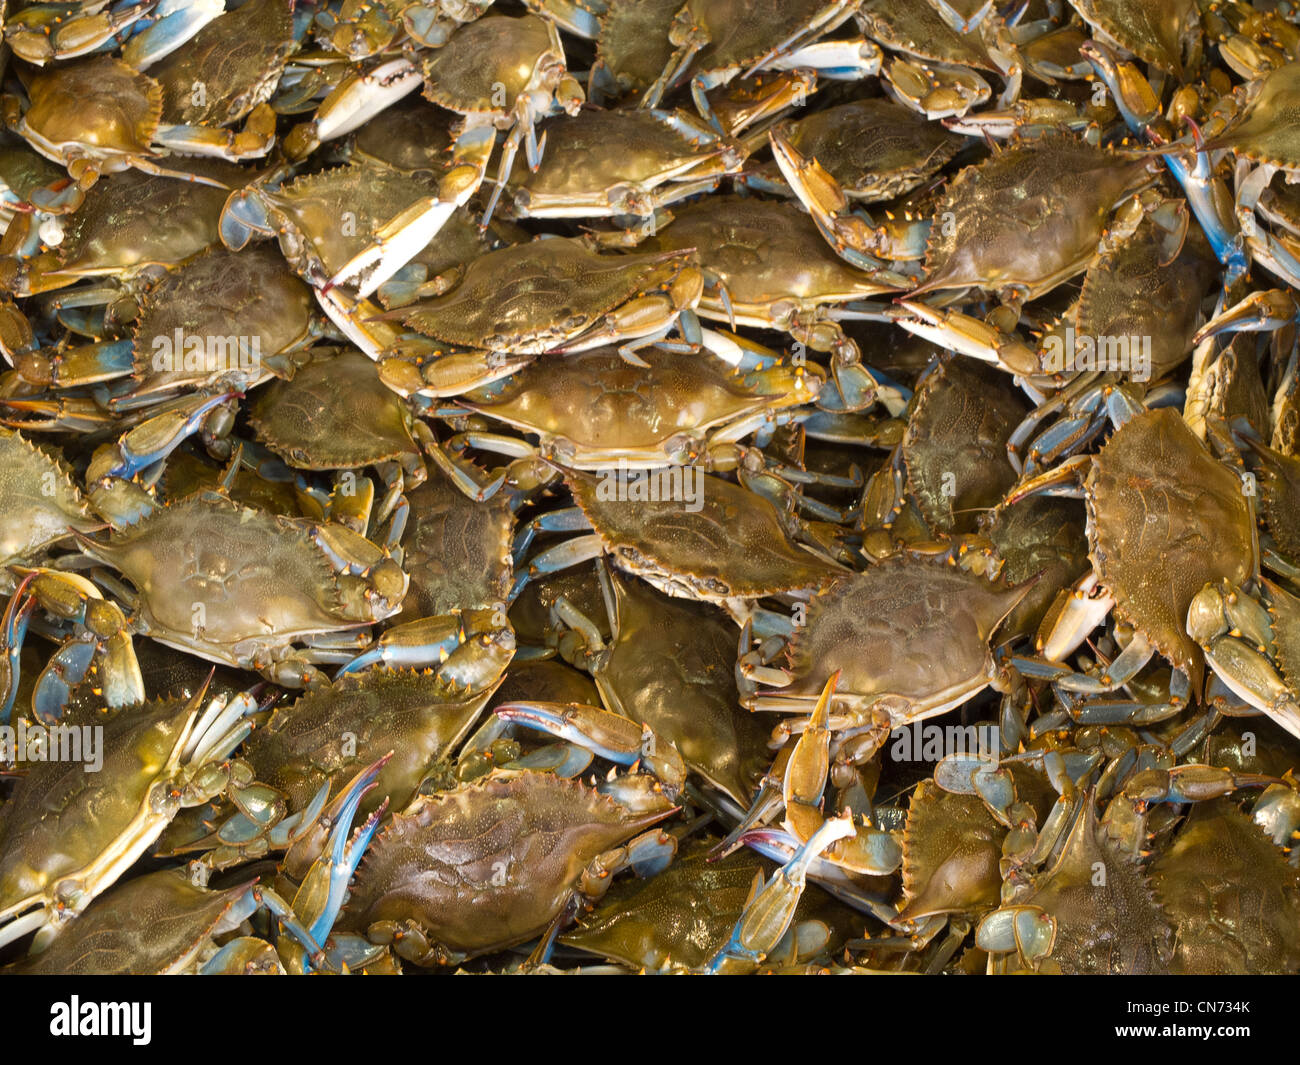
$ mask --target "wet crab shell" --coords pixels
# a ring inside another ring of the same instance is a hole
[[[1149,183],[1148,160],[1124,158],[1066,136],[1051,135],[1007,148],[981,163],[962,170],[947,187],[935,213],[926,253],[924,282],[913,294],[945,289],[975,287],[988,290],[1024,288],[1033,299],[1083,270],[1091,260],[1111,210],[1126,196]]]
[[[373,842],[352,886],[351,897],[339,922],[340,928],[368,932],[373,942],[389,938],[374,926],[390,923],[417,926],[438,957],[467,957],[525,942],[543,931],[577,889],[582,872],[593,859],[667,817],[675,808],[662,796],[657,807],[637,815],[577,781],[564,780],[547,773],[496,773],[448,792],[419,797],[405,812],[397,814]]]
[[[1055,920],[1056,931],[1051,960],[1065,974],[1123,974],[1164,973],[1174,950],[1172,928],[1151,887],[1147,875],[1137,863],[1119,851],[1098,821],[1095,802],[1090,792],[1054,866],[1034,879],[1032,890],[1016,902],[1038,907]]]
[[[682,288],[688,305],[695,303],[701,285],[690,252],[618,255],[598,254],[579,239],[555,238],[507,247],[485,254],[469,264],[459,285],[445,295],[403,311],[403,322],[415,330],[442,341],[465,347],[528,354],[543,353],[578,337],[607,314],[643,293]]]
[[[460,404],[542,438],[542,452],[576,468],[597,468],[614,463],[619,455],[654,465],[701,446],[710,431],[776,404],[783,397],[755,394],[744,387],[741,377],[718,361],[699,354],[651,350],[640,356],[649,368],[633,367],[610,346],[551,360],[540,361],[522,369],[486,398],[463,397]],[[799,384],[799,375],[791,375],[791,386]]]
[[[1254,523],[1241,478],[1213,458],[1174,409],[1162,408],[1138,414],[1115,433],[1095,458],[1085,485],[1090,555],[1097,576],[1116,601],[1115,613],[1144,634],[1164,657],[1191,676],[1195,691],[1204,668],[1201,652],[1187,634],[1185,622],[1192,598],[1208,583],[1225,579],[1239,585],[1246,581],[1254,569]]]
[[[147,155],[160,122],[163,104],[161,86],[153,79],[111,56],[105,55],[54,67],[32,75],[27,87],[31,103],[22,116],[21,126],[40,152],[60,161],[63,150],[85,145],[92,154],[113,155]]]
[[[572,471],[565,474],[575,500],[618,565],[671,595],[715,601],[733,598],[756,598],[801,589],[825,587],[846,571],[790,541],[775,507],[768,500],[739,486],[690,467],[682,476],[695,478],[700,506],[694,511],[680,499],[632,502],[605,498],[604,480]]]
[[[146,266],[175,267],[199,252],[220,244],[219,219],[229,192],[225,189],[127,170],[88,189],[83,206],[66,221],[63,242],[32,260],[30,272],[43,290],[69,284],[85,277],[124,274]],[[191,169],[225,182],[236,183],[240,173],[237,167],[217,160],[196,161]]]
[[[898,724],[956,705],[986,685],[994,672],[989,641],[1000,623],[1028,591],[1029,583],[1012,587],[993,582],[959,567],[902,556],[888,559],[843,580],[810,601],[805,624],[797,628],[786,653],[793,681],[774,694],[794,700],[816,699],[834,670],[842,671],[832,705],[882,709]]]
[[[516,18],[499,15],[489,15],[459,28],[446,44],[423,57],[424,98],[447,109],[464,114],[478,113],[505,116],[518,96],[533,85],[540,70],[547,65],[563,70],[564,58],[562,49],[556,49],[555,31],[551,23],[535,14]]]
[[[486,608],[507,601],[513,569],[511,550],[514,516],[502,494],[484,502],[471,501],[434,468],[426,482],[408,493],[409,520],[402,544],[404,552],[403,565],[410,575],[410,588],[396,621],[406,621],[447,614],[455,608]]]
[[[1003,579],[1015,584],[1037,576],[1037,582],[1007,618],[1002,631],[1009,637],[1034,634],[1058,593],[1086,573],[1090,565],[1085,534],[1086,516],[1082,504],[1077,500],[1047,497],[1031,497],[993,512],[993,521],[981,525],[981,532],[988,537],[1004,564],[1001,573]]]
[[[116,886],[93,903],[42,952],[14,964],[7,971],[15,974],[138,975],[160,975],[184,971],[198,956],[208,939],[250,885],[244,884],[222,890],[209,890],[197,885],[184,871],[167,869],[141,875]]]
[[[72,529],[87,532],[101,525],[82,496],[68,466],[15,431],[0,427],[0,562],[29,561],[44,548],[70,536]]]
[[[894,3],[889,0],[867,0],[858,8],[858,15],[867,34],[886,47],[925,60],[995,72],[1000,70],[990,57],[979,31],[960,34],[950,26],[930,3]]]
[[[425,197],[438,196],[438,174],[426,169],[410,172],[364,158],[346,165],[299,177],[275,191],[263,194],[277,222],[277,237],[284,257],[305,277],[318,280],[320,275],[333,276],[369,244],[380,227]],[[410,259],[412,264],[425,266],[430,276],[452,269],[486,252],[490,245],[474,220],[464,212],[457,212],[424,249]]]
[[[747,849],[713,860],[703,842],[673,862],[668,869],[647,881],[618,881],[592,914],[579,918],[578,927],[560,937],[560,942],[634,968],[653,972],[690,970],[702,966],[725,944],[749,897],[756,875],[770,876],[770,864]],[[861,923],[857,916],[812,884],[800,897],[791,924],[809,920],[826,925],[831,937],[823,949],[833,954]]]
[[[682,6],[681,0],[609,0],[605,11],[600,17],[600,33],[597,43],[597,63],[609,72],[619,90],[625,92],[643,92],[655,82],[672,58],[674,49],[668,35],[673,18]]]
[[[377,365],[357,350],[314,349],[310,361],[298,368],[291,379],[274,381],[257,391],[250,409],[250,424],[268,447],[296,468],[314,470],[354,469],[419,453],[408,426],[408,414],[400,399],[381,382]]]
[[[594,675],[606,707],[651,728],[660,739],[678,748],[689,770],[744,805],[770,760],[765,726],[739,705],[734,669],[736,644],[735,626],[721,612],[705,604],[666,597],[640,582],[613,577],[619,635]]]
[[[1218,276],[1218,265],[1198,225],[1190,226],[1181,248],[1172,261],[1166,261],[1166,250],[1157,226],[1148,219],[1118,248],[1101,255],[1089,268],[1080,291],[1077,334],[1100,343],[1103,338],[1150,338],[1149,366],[1138,365],[1131,344],[1129,376],[1158,381],[1190,355],[1203,298]]]
[[[322,548],[314,542],[302,525],[218,498],[196,497],[162,508],[104,542],[81,539],[84,550],[117,569],[139,591],[142,620],[153,638],[218,661],[254,656],[291,643],[295,638],[365,624],[374,619],[346,619],[337,579]]]
[[[1014,429],[1029,411],[1005,374],[960,356],[939,365],[918,388],[902,444],[902,454],[907,473],[907,487],[930,527],[940,533],[973,531],[979,512],[995,504],[1015,482],[1015,471],[1008,460],[1006,444]]]
[[[429,766],[457,745],[477,719],[492,690],[470,694],[454,693],[432,672],[378,669],[343,676],[333,685],[305,695],[287,707],[277,709],[264,728],[256,730],[244,751],[258,781],[286,794],[290,810],[305,810],[322,784],[328,781],[332,800],[356,773],[392,752],[358,810],[364,817],[387,801],[398,810],[408,805]]]
[[[163,96],[162,120],[169,123],[217,126],[240,120],[273,94],[286,60],[298,48],[293,36],[292,0],[250,0],[209,23],[185,45],[151,68],[151,76],[160,84]]]
[[[308,338],[316,307],[309,287],[289,270],[281,256],[271,246],[261,246],[237,255],[223,248],[212,249],[166,277],[149,293],[134,333],[134,374],[137,393],[208,384],[216,380],[229,380],[248,385],[273,372],[288,373],[288,366],[279,356]]]
[[[650,189],[722,154],[726,144],[704,141],[706,130],[700,130],[694,138],[654,112],[586,110],[571,118],[566,116],[548,120],[538,132],[547,137],[547,152],[539,168],[532,172],[523,158],[517,158],[510,180],[517,205],[527,211],[579,201],[587,218],[597,213],[610,191],[621,186]],[[684,127],[690,120],[681,115],[677,118]]]
[[[820,25],[825,33],[849,16],[848,6],[839,0],[711,0],[705,4],[697,0],[689,0],[682,9],[683,17],[698,25],[707,36],[708,41],[695,57],[690,67],[697,71],[712,71],[735,67],[747,67],[766,57],[784,42],[797,38],[812,26]]]
[[[1182,75],[1184,45],[1191,34],[1199,34],[1199,10],[1195,0],[1175,0],[1171,3],[1164,0],[1070,0],[1071,6],[1091,25],[1140,58],[1166,72]]]
[[[884,99],[860,100],[819,111],[786,127],[789,141],[800,154],[814,159],[839,183],[848,197],[869,203],[889,200],[914,190],[939,171],[966,145],[966,138],[950,132],[910,110]]]
[[[1152,865],[1152,880],[1156,893],[1175,926],[1175,948],[1169,971],[1177,973],[1218,974],[1295,973],[1300,967],[1300,876],[1258,826],[1227,799],[1193,805],[1183,828]]]
[[[1230,148],[1238,155],[1256,162],[1273,165],[1291,172],[1300,170],[1300,137],[1294,117],[1300,105],[1300,62],[1290,62],[1263,75],[1256,94],[1239,122],[1206,146],[1211,149]]]
[[[675,211],[676,219],[643,245],[664,251],[694,249],[711,287],[698,306],[701,314],[726,322],[734,314],[737,323],[770,328],[775,310],[789,307],[790,312],[859,299],[895,290],[892,286],[876,282],[864,271],[856,270],[833,252],[809,216],[790,203],[731,196],[715,196]]]
[[[167,765],[191,718],[184,699],[167,699],[89,718],[102,728],[99,739],[100,765],[85,760],[57,759],[28,763],[27,772],[18,779],[11,797],[0,811],[0,911],[7,910],[23,899],[50,893],[62,898],[61,884],[100,890],[126,867],[118,850],[129,843],[138,857],[162,829],[168,804],[179,800],[170,794],[172,782],[159,779],[159,772]],[[154,831],[141,835],[140,828],[148,816],[157,816]]]

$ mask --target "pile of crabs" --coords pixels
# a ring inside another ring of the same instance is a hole
[[[4,23],[0,226],[0,962],[11,972],[643,972],[1267,973],[1300,971],[1300,8],[1263,0],[9,0]]]

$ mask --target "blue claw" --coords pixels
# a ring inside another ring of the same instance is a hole
[[[309,925],[309,931],[317,942],[323,943],[327,938],[343,906],[348,886],[387,810],[387,801],[381,804],[349,838],[348,827],[364,792],[373,787],[373,782],[361,791],[349,805],[347,816],[341,819],[331,838],[329,891],[325,910]]]
[[[200,400],[192,400],[172,410],[152,418],[124,434],[118,443],[119,461],[106,472],[111,477],[130,478],[161,462],[185,440],[200,429],[207,415],[216,407],[241,394],[235,390]],[[144,439],[151,442],[147,448],[137,451],[134,446]]]
[[[1195,215],[1220,262],[1226,266],[1225,288],[1247,273],[1249,261],[1242,237],[1233,218],[1225,217],[1221,210],[1221,189],[1214,178],[1209,156],[1197,126],[1188,119],[1192,137],[1192,145],[1164,145],[1152,130],[1151,123],[1160,116],[1158,100],[1133,68],[1123,69],[1109,49],[1095,41],[1088,41],[1079,50],[1106,85],[1124,121],[1135,134],[1155,143],[1162,151],[1165,164],[1184,191]],[[1190,148],[1195,152],[1191,166],[1180,153]]]
[[[27,588],[36,577],[36,573],[30,573],[23,578],[10,600],[4,615],[3,634],[5,653],[5,674],[3,678],[3,705],[0,709],[0,723],[8,724],[16,698],[20,673],[21,652],[31,614],[35,607],[35,600],[26,594]]]
[[[644,756],[642,727],[631,720],[596,707],[573,703],[529,702],[503,703],[495,712],[500,719],[544,732],[558,739],[575,744],[617,765],[632,766]]]
[[[822,852],[838,840],[852,836],[856,830],[848,819],[830,819],[797,848],[787,862],[761,887],[752,894],[727,943],[705,966],[707,972],[718,973],[756,966],[775,948],[788,929],[805,886],[809,867]]]
[[[33,709],[35,716],[40,723],[48,725],[56,724],[61,718],[73,691],[84,679],[98,651],[99,641],[95,634],[87,633],[65,642],[50,659],[38,678],[33,695]]]

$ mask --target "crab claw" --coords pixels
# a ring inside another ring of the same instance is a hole
[[[705,966],[710,973],[731,972],[756,966],[774,949],[788,929],[805,886],[808,867],[822,852],[839,841],[853,836],[856,831],[850,818],[830,818],[805,842],[800,845],[788,861],[760,888],[756,879],[755,887],[727,943]]]
[[[545,732],[559,739],[576,744],[615,764],[629,766],[637,762],[643,755],[643,736],[641,726],[629,719],[596,707],[577,703],[530,702],[504,703],[496,708],[496,715],[505,721]]]
[[[26,593],[38,574],[35,570],[24,576],[10,599],[4,614],[0,647],[4,652],[4,658],[0,662],[0,670],[4,671],[0,679],[0,723],[8,724],[16,698],[19,678],[21,653],[31,613],[35,607],[35,599]]]
[[[895,319],[904,329],[938,345],[995,365],[1016,374],[1031,376],[1043,372],[1038,354],[1013,335],[1005,333],[974,317],[950,310],[941,311],[915,299],[898,299],[896,303],[898,310]]]
[[[280,919],[289,933],[298,943],[302,951],[293,960],[298,971],[305,971],[309,962],[318,966],[323,959],[322,947],[330,933],[346,898],[347,887],[387,809],[386,800],[352,833],[351,826],[363,797],[375,787],[380,772],[392,756],[391,752],[356,775],[331,806],[329,815],[324,819],[331,826],[324,851],[312,864],[295,896],[290,914]]]
[[[1193,347],[1214,336],[1231,332],[1264,332],[1277,330],[1300,317],[1300,302],[1294,293],[1288,290],[1255,291],[1205,324],[1194,336],[1192,341]]]
[[[574,744],[618,765],[631,766],[641,762],[662,781],[670,794],[677,794],[685,782],[686,767],[675,745],[659,739],[652,730],[629,719],[597,707],[575,703],[517,702],[500,705],[496,710],[497,716],[505,721],[533,728]]]
[[[152,417],[124,433],[114,446],[96,455],[87,474],[92,481],[104,478],[131,478],[162,461],[187,438],[199,430],[210,412],[229,400],[242,397],[242,392],[229,391],[218,395],[192,397],[163,413]],[[105,462],[112,463],[105,468]]]

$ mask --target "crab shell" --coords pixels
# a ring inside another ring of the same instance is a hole
[[[149,267],[174,268],[196,254],[220,243],[219,220],[228,190],[129,170],[88,189],[84,204],[64,224],[64,238],[59,246],[37,255],[28,263],[26,292],[41,292],[68,285],[84,278],[129,274]],[[226,182],[237,183],[240,175],[236,167],[217,160],[194,160],[193,170]]]
[[[674,34],[687,27],[706,35],[707,42],[695,57],[691,65],[697,72],[720,71],[734,67],[745,68],[765,58],[785,42],[799,38],[815,27],[822,33],[830,31],[848,18],[854,5],[836,0],[688,0],[673,28]]]
[[[560,936],[560,942],[639,970],[680,972],[699,968],[724,947],[749,898],[756,876],[770,876],[770,864],[746,848],[716,860],[710,857],[706,843],[698,843],[653,879],[618,881],[592,914],[579,917],[578,927]],[[859,922],[851,912],[811,884],[799,899],[791,922],[795,926],[806,920],[823,924],[832,936],[821,949],[833,955]]]
[[[1085,510],[1079,500],[1033,495],[1011,506],[992,511],[993,520],[980,528],[1004,563],[1000,576],[1013,584],[1038,576],[1038,581],[1006,619],[1002,631],[1008,637],[1029,636],[1035,633],[1058,593],[1084,575],[1090,567],[1087,551]]]
[[[698,490],[699,509],[692,510],[690,500],[672,499],[641,501],[607,499],[601,478],[566,470],[566,479],[578,504],[618,566],[644,579],[669,595],[722,603],[734,598],[751,599],[804,589],[822,589],[846,571],[789,540],[774,504],[749,490],[691,467],[682,472]]]
[[[900,920],[917,920],[937,914],[976,914],[998,907],[1002,881],[999,866],[1006,829],[993,820],[979,796],[950,794],[928,780],[921,782],[911,797],[903,840],[902,890],[906,904],[900,913]]]
[[[482,503],[468,499],[435,467],[424,484],[407,493],[409,517],[403,541],[403,565],[410,576],[410,588],[396,621],[407,621],[447,614],[455,608],[484,609],[507,600],[513,571],[511,549],[515,518],[502,493]]]
[[[979,30],[961,34],[949,26],[930,3],[894,3],[889,0],[865,0],[858,9],[857,15],[866,33],[883,46],[921,59],[952,65],[998,72],[999,68],[990,58]]]
[[[181,748],[198,711],[181,698],[153,702],[93,719],[103,729],[100,741],[101,764],[93,772],[87,760],[57,759],[30,763],[0,814],[0,914],[18,913],[34,900],[68,904],[75,912],[104,890],[145,851],[179,809],[180,795],[172,778],[180,766]]]
[[[355,879],[339,928],[366,932],[373,943],[397,939],[399,953],[413,928],[429,947],[413,960],[424,964],[468,957],[525,942],[542,932],[576,892],[584,870],[595,858],[667,817],[676,808],[660,793],[651,807],[637,814],[580,783],[543,772],[494,773],[449,792],[419,796],[405,812],[397,814],[373,842]]]
[[[699,313],[712,319],[765,328],[784,323],[797,313],[894,291],[894,287],[871,280],[870,275],[849,265],[830,248],[810,217],[793,204],[730,196],[715,196],[677,211],[675,220],[644,245],[664,251],[695,249],[710,287],[699,303]]]
[[[914,190],[939,171],[966,145],[966,139],[908,109],[884,99],[871,98],[828,108],[786,125],[785,132],[792,146],[803,156],[814,159],[834,178],[848,198],[870,203],[893,199]]]
[[[354,469],[419,453],[409,429],[409,415],[399,397],[381,383],[376,364],[357,350],[316,349],[312,351],[311,360],[296,370],[291,379],[273,381],[257,392],[250,409],[250,425],[270,449],[296,468],[310,470]]]
[[[902,454],[907,473],[907,488],[930,527],[939,533],[973,532],[978,512],[999,502],[1017,478],[1007,456],[1007,441],[1028,410],[1006,375],[970,359],[958,357],[938,365],[917,390],[902,444]]]
[[[293,35],[292,0],[250,0],[207,24],[183,49],[179,49],[151,68],[151,76],[159,82],[163,96],[162,120],[168,123],[219,126],[243,119],[254,107],[270,98],[278,83],[285,61],[298,48]],[[201,95],[194,93],[197,85],[205,87]]]
[[[1186,630],[1186,620],[1193,597],[1208,583],[1226,579],[1239,586],[1247,581],[1254,569],[1254,521],[1241,478],[1213,458],[1175,409],[1162,408],[1141,413],[1117,430],[1095,458],[1085,485],[1090,556],[1099,581],[1116,600],[1115,614],[1141,632],[1166,659],[1189,675],[1198,691],[1205,664],[1201,652]]]
[[[938,290],[973,287],[994,291],[1023,287],[1031,300],[1083,270],[1092,259],[1110,213],[1119,202],[1151,181],[1147,160],[1123,158],[1069,137],[1052,135],[1007,148],[979,164],[964,169],[948,185],[934,215],[926,255],[926,280],[912,295]]]
[[[460,743],[492,694],[492,688],[474,693],[454,692],[433,672],[377,669],[343,676],[335,685],[306,694],[290,705],[275,710],[266,726],[255,731],[243,753],[259,781],[286,794],[291,812],[306,809],[323,783],[329,781],[332,801],[356,773],[392,752],[358,809],[363,818],[387,801],[395,808],[405,808],[430,765]]]
[[[678,308],[694,306],[703,284],[690,251],[655,254],[601,255],[592,250],[579,238],[554,238],[508,247],[483,255],[469,264],[459,285],[445,295],[405,310],[404,323],[421,333],[457,346],[529,354],[594,347],[609,338],[599,334],[589,340],[583,335],[597,330],[604,318],[640,296],[661,292]]]
[[[655,82],[673,57],[674,49],[669,37],[669,31],[673,18],[682,7],[681,0],[609,0],[605,11],[600,17],[600,33],[597,44],[597,65],[607,70],[620,92],[643,92]]]
[[[87,532],[101,525],[82,496],[70,471],[61,461],[30,442],[17,431],[0,427],[0,562],[30,561],[45,548],[70,536],[70,529]]]
[[[1099,822],[1091,790],[1054,866],[1034,879],[1031,891],[1016,902],[1038,907],[1055,921],[1056,930],[1051,959],[1063,974],[1123,974],[1164,973],[1173,954],[1174,943],[1171,924],[1159,904],[1141,867],[1117,849]]]
[[[40,153],[60,163],[77,153],[95,158],[99,170],[127,169],[130,156],[147,156],[162,115],[162,89],[155,80],[111,56],[104,55],[51,68],[32,75],[28,87],[31,104],[21,118],[19,130]]]
[[[517,18],[492,14],[459,28],[445,45],[423,56],[424,98],[449,110],[465,114],[489,114],[505,120],[518,96],[539,86],[554,89],[565,69],[564,53],[554,23],[532,14]]]
[[[1218,974],[1284,974],[1300,970],[1300,876],[1259,827],[1227,798],[1194,804],[1179,834],[1152,864],[1152,880],[1156,893],[1175,926],[1175,950],[1168,970],[1173,973]]]
[[[339,583],[346,578],[334,572],[324,551],[308,534],[304,525],[217,498],[199,496],[163,507],[103,543],[81,538],[84,551],[118,570],[140,594],[140,625],[153,639],[211,660],[257,668],[274,661],[299,638],[366,625],[393,613],[408,587],[404,572],[390,599],[381,594],[365,599],[366,616],[351,617]]]
[[[1256,470],[1259,483],[1259,496],[1268,529],[1281,551],[1290,559],[1300,558],[1300,485],[1300,459],[1247,438],[1247,443],[1259,458]]]
[[[91,904],[71,925],[62,931],[44,951],[14,964],[6,971],[17,974],[134,975],[161,975],[185,972],[198,957],[227,914],[249,887],[248,883],[221,890],[209,890],[195,884],[183,870],[167,869],[148,873],[116,886]]]
[[[804,625],[796,629],[786,652],[793,679],[788,686],[758,697],[776,703],[789,700],[789,710],[804,710],[816,700],[833,672],[840,670],[840,682],[831,702],[832,710],[845,710],[855,715],[873,712],[887,713],[893,728],[957,707],[988,684],[995,672],[989,641],[1001,622],[1022,599],[1033,582],[1012,586],[995,583],[960,566],[927,561],[905,555],[886,559],[864,572],[846,578],[811,600]]]
[[[279,356],[302,343],[311,334],[315,305],[310,288],[289,270],[281,256],[271,246],[259,246],[238,254],[217,247],[166,276],[148,295],[134,334],[135,395],[206,386],[227,380],[248,388],[271,373],[289,373],[289,367]]]
[[[1263,75],[1259,80],[1244,87],[1252,96],[1243,116],[1239,122],[1206,146],[1210,149],[1230,148],[1238,155],[1259,163],[1273,165],[1290,172],[1300,171],[1300,137],[1293,117],[1300,106],[1300,62],[1290,62]]]
[[[1088,24],[1116,42],[1123,48],[1168,73],[1182,77],[1184,44],[1190,36],[1200,32],[1200,9],[1194,0],[1070,0],[1070,4]]]
[[[696,354],[650,350],[641,355],[650,368],[632,367],[612,346],[533,364],[517,372],[483,398],[461,397],[461,405],[540,437],[542,454],[579,470],[617,466],[619,460],[650,466],[689,460],[704,447],[710,433],[768,409],[774,411],[814,399],[821,380],[800,369],[769,372],[764,394],[746,389],[744,378],[717,360]]]
[[[547,152],[538,169],[532,172],[524,159],[517,159],[510,180],[517,211],[531,215],[591,217],[602,212],[621,213],[617,192],[625,189],[635,197],[642,197],[660,185],[698,170],[708,161],[717,159],[728,148],[706,128],[700,128],[693,137],[673,124],[669,117],[653,111],[609,111],[585,110],[573,118],[561,117],[546,122],[541,130],[547,138]],[[694,120],[678,114],[675,121],[690,129]]]
[[[1078,334],[1083,337],[1149,337],[1151,346],[1149,380],[1158,381],[1188,357],[1197,328],[1201,303],[1209,287],[1218,277],[1218,264],[1199,226],[1190,226],[1182,245],[1172,261],[1166,261],[1167,253],[1159,227],[1148,218],[1143,220],[1134,234],[1116,249],[1104,253],[1089,267],[1080,292],[1078,311]]]
[[[445,170],[452,165],[448,153],[453,143],[448,114],[418,97],[409,96],[382,111],[355,132],[353,140],[353,158],[384,163],[388,166],[409,172]]]
[[[617,637],[593,674],[605,707],[652,729],[658,738],[677,747],[689,769],[742,805],[746,803],[770,759],[766,728],[751,714],[740,708],[734,672],[736,641],[735,627],[727,617],[708,605],[663,596],[642,583],[612,576],[619,627]]]
[[[346,165],[299,177],[276,191],[260,191],[274,221],[282,254],[301,275],[309,279],[333,276],[369,244],[380,227],[425,197],[438,196],[438,176],[428,169],[409,172],[363,158]],[[434,275],[455,267],[487,251],[489,246],[473,220],[459,211],[429,244],[410,260]]]

